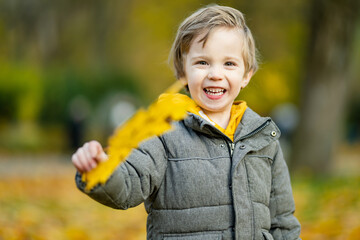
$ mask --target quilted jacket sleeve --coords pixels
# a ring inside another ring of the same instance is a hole
[[[84,191],[85,183],[81,181],[81,176],[78,172],[75,179],[78,188],[96,201],[113,208],[120,209],[125,209],[139,205],[153,193],[156,192],[161,183],[165,173],[167,162],[166,152],[160,139],[156,137],[149,140],[140,145],[139,149],[134,149],[126,161],[119,166],[105,184],[97,186],[89,192]]]
[[[286,240],[290,240],[299,239],[300,231],[300,224],[293,214],[295,210],[295,206],[291,187],[290,178],[288,168],[284,159],[282,151],[279,142],[277,142],[277,149],[273,164],[272,173],[272,186],[270,202],[271,226],[270,233],[273,235],[274,239],[280,240],[281,239]]]

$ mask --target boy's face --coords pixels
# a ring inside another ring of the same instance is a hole
[[[204,47],[203,42],[199,42],[204,36],[204,34],[197,36],[193,41],[188,52],[185,57],[184,61],[185,77],[179,80],[188,85],[192,99],[196,102],[209,117],[221,114],[230,114],[231,107],[241,88],[244,88],[248,83],[251,77],[251,73],[244,76],[245,69],[242,54],[242,36],[240,32],[234,28],[219,27],[212,30]]]

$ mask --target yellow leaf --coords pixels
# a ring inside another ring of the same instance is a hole
[[[134,116],[116,130],[113,136],[109,137],[108,160],[99,164],[98,167],[89,172],[83,174],[82,179],[86,184],[86,190],[88,191],[98,184],[104,184],[121,162],[125,161],[133,149],[138,147],[141,142],[154,136],[158,136],[163,134],[167,131],[171,130],[171,122],[183,119],[187,116],[187,110],[195,105],[195,103],[185,95],[176,93],[183,87],[179,81],[174,84],[163,94],[159,97],[157,101],[149,106],[148,110],[139,109]]]

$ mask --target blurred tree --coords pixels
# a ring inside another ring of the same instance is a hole
[[[312,11],[310,17],[310,30],[308,51],[308,55],[306,61],[306,68],[303,85],[301,103],[301,112],[300,123],[295,141],[292,167],[316,173],[325,173],[330,170],[333,153],[336,149],[336,145],[343,120],[345,115],[346,95],[350,81],[351,76],[349,67],[353,48],[359,10],[360,1],[356,0],[315,0],[311,2]]]
[[[305,14],[309,5],[308,1],[296,0],[288,0],[284,6],[284,1],[280,0],[266,1],[268,0],[238,1],[234,0],[230,5],[238,9],[245,14],[246,21],[254,36],[259,53],[260,66],[259,70],[253,77],[249,85],[240,93],[239,98],[244,99],[248,102],[249,106],[261,115],[269,115],[272,109],[278,105],[284,103],[298,103],[299,96],[298,91],[300,79],[300,74],[303,68],[303,64],[302,60],[304,55],[306,33],[306,27],[304,23],[307,18]]]
[[[10,120],[23,121],[19,118],[29,118],[44,129],[53,125],[65,127],[69,104],[74,97],[80,95],[89,99],[92,110],[97,109],[106,97],[117,91],[129,92],[138,97],[142,105],[150,102],[169,85],[175,80],[166,61],[177,27],[184,18],[200,7],[213,3],[235,7],[244,13],[248,24],[254,35],[261,57],[260,71],[255,75],[250,85],[238,97],[246,100],[252,108],[261,114],[269,114],[274,106],[286,102],[297,103],[299,98],[298,91],[302,71],[306,32],[304,21],[310,1],[290,0],[285,3],[281,0],[260,0],[248,1],[226,0],[191,0],[175,1],[155,0],[151,1],[143,0],[115,0],[103,1],[97,0],[83,1],[57,0],[53,1],[39,0],[24,1],[18,0],[0,0],[0,82],[0,125],[7,127]],[[94,122],[94,114],[89,114],[89,122]],[[0,128],[0,138],[7,139],[3,132]],[[25,77],[26,73],[33,74]]]

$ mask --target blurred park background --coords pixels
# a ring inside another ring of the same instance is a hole
[[[261,65],[248,87],[241,92],[239,98],[246,100],[249,106],[262,115],[270,115],[282,129],[282,144],[291,172],[294,193],[297,209],[296,214],[302,224],[302,239],[360,239],[360,11],[359,0],[240,0],[217,1],[195,0],[170,1],[158,0],[90,0],[86,1],[52,0],[0,0],[0,240],[19,239],[145,239],[146,216],[143,206],[121,212],[106,208],[86,197],[75,188],[74,171],[69,160],[74,150],[88,140],[96,139],[105,145],[110,134],[139,107],[148,105],[175,80],[173,73],[167,62],[168,54],[179,23],[192,12],[202,6],[213,3],[235,7],[244,13],[255,38],[260,55]]]

